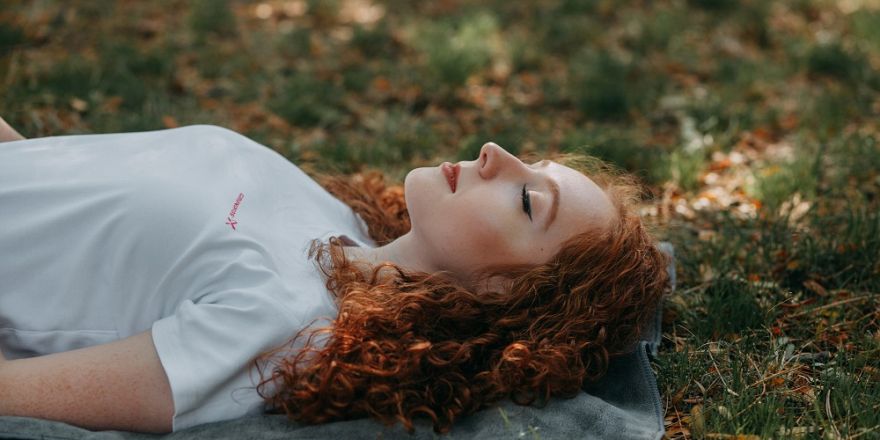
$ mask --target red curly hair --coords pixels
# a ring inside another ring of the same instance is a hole
[[[286,344],[253,360],[263,379],[256,388],[270,406],[269,413],[286,413],[290,419],[306,423],[319,423],[371,416],[390,426],[398,421],[413,433],[413,419],[419,415],[431,418],[435,432],[447,432],[455,420],[507,397],[519,404],[545,403],[551,396],[574,397],[586,383],[602,378],[611,357],[631,351],[668,285],[667,260],[632,208],[639,191],[635,180],[594,159],[581,156],[557,156],[554,160],[587,173],[609,196],[617,211],[616,222],[604,231],[588,230],[568,239],[550,260],[539,266],[496,267],[485,271],[483,277],[504,276],[503,291],[475,293],[444,275],[412,272],[388,262],[366,274],[346,258],[339,240],[313,244],[310,254],[319,264],[327,278],[326,285],[337,301],[339,312],[330,326],[300,331]],[[319,183],[363,217],[374,240],[382,245],[405,233],[410,226],[401,186],[387,186],[381,173],[373,172],[352,177],[318,177]],[[274,368],[267,379],[263,370],[274,357]],[[277,392],[268,393],[268,385],[274,385]],[[394,276],[379,276],[390,271]]]

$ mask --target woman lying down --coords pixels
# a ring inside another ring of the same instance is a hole
[[[147,132],[24,139],[2,122],[0,152],[0,281],[0,414],[57,420],[92,430],[119,430],[164,433],[261,412],[282,413],[303,424],[367,417],[413,429],[414,418],[429,418],[437,432],[447,432],[456,420],[506,398],[525,405],[555,396],[570,397],[605,374],[610,358],[630,351],[667,286],[666,260],[632,208],[638,190],[631,179],[588,157],[560,156],[528,164],[489,141],[474,160],[415,169],[407,174],[403,188],[385,185],[382,174],[308,176],[280,154],[233,131],[208,125]]]

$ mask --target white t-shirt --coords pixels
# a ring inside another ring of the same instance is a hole
[[[169,379],[175,407],[173,430],[264,411],[263,401],[253,388],[260,378],[249,362],[254,356],[279,346],[317,317],[334,318],[338,312],[317,265],[307,255],[311,240],[344,235],[360,246],[374,246],[360,217],[278,153],[230,130],[211,126],[192,126],[174,129],[139,133],[65,136],[0,143],[0,348],[9,359],[37,356],[110,342],[150,330],[160,359]]]

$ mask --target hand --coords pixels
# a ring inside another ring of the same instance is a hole
[[[23,136],[10,126],[6,122],[1,116],[0,119],[0,142],[13,141],[21,140],[25,139]],[[2,354],[0,354],[0,359],[2,359]]]

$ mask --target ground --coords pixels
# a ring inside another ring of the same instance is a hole
[[[398,182],[411,167],[474,158],[481,144],[490,139],[517,153],[581,152],[598,156],[640,176],[647,189],[640,209],[658,236],[676,245],[679,287],[665,302],[663,346],[654,366],[665,403],[668,438],[878,438],[880,434],[880,200],[880,2],[873,0],[822,0],[540,1],[273,0],[269,1],[6,1],[0,13],[0,114],[26,137],[147,130],[199,123],[222,125],[250,136],[312,172],[355,172],[376,167]]]

